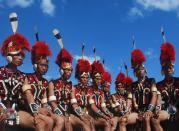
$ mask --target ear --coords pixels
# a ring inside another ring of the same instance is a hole
[[[36,72],[37,68],[37,64],[33,64],[33,68]]]
[[[63,69],[60,69],[60,74],[63,75],[64,73]]]
[[[9,63],[13,62],[12,61],[12,56],[7,56],[6,58]]]

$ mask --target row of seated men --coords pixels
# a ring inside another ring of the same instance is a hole
[[[50,131],[58,131],[65,130],[69,131],[76,130],[93,131],[98,130],[111,131],[116,130],[123,131],[130,130],[149,131],[154,130],[158,131],[169,130],[177,130],[178,122],[178,114],[177,109],[179,109],[178,101],[179,93],[179,79],[173,76],[174,70],[175,54],[175,50],[172,44],[168,42],[164,42],[161,46],[161,51],[160,60],[162,68],[162,73],[165,78],[160,82],[156,83],[154,78],[148,78],[144,64],[146,59],[142,51],[138,49],[134,49],[131,54],[131,62],[132,68],[137,79],[134,83],[131,77],[120,72],[116,78],[115,85],[116,93],[110,94],[111,75],[104,68],[103,64],[99,61],[95,59],[91,65],[82,55],[82,58],[78,60],[75,70],[75,77],[78,81],[78,85],[73,85],[71,81],[69,80],[73,71],[72,64],[73,57],[64,46],[61,40],[62,39],[57,30],[53,31],[56,37],[61,46],[61,50],[58,54],[55,62],[59,67],[60,75],[59,79],[48,81],[43,77],[48,70],[48,57],[52,55],[49,46],[44,41],[37,41],[31,48],[27,39],[21,34],[13,30],[14,33],[5,39],[1,46],[1,53],[7,60],[8,64],[0,68],[0,96],[1,100],[0,105],[0,122],[1,130],[11,130],[17,128],[16,130],[20,130]],[[31,52],[31,59],[34,69],[34,73],[30,73],[26,74],[17,69],[21,66],[25,57],[25,50]],[[161,126],[161,122],[167,122],[168,126]],[[89,79],[93,80],[89,85]],[[81,51],[84,52],[84,46]],[[11,22],[15,22],[14,18]]]

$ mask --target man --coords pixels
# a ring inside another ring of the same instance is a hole
[[[179,78],[173,76],[174,72],[174,66],[176,54],[175,55],[175,50],[174,46],[170,43],[168,42],[164,42],[161,46],[160,62],[162,67],[162,69],[161,71],[164,76],[164,80],[161,81],[157,83],[157,87],[161,94],[162,99],[163,103],[157,103],[157,107],[162,109],[159,113],[158,119],[154,120],[155,128],[160,131],[163,131],[162,127],[160,126],[160,122],[165,120],[169,119],[169,126],[165,127],[165,128],[169,127],[170,128],[179,129],[175,124],[176,124],[176,120],[178,120],[179,100],[178,102],[179,96]]]
[[[110,86],[112,81],[112,78],[110,73],[106,71],[104,71],[103,75],[103,79],[102,84],[101,86],[104,93],[104,101],[106,105],[106,107],[110,112],[111,113],[113,114],[114,113],[111,105],[112,105],[110,90]],[[117,126],[118,122],[118,117],[114,116],[115,117],[111,118],[112,123],[113,123],[111,127],[111,130],[115,130]]]
[[[92,88],[90,88],[89,93],[90,95],[89,100],[90,110],[89,114],[95,119],[96,119],[94,123],[98,128],[104,128],[104,131],[108,131],[111,130],[111,123],[110,119],[112,118],[112,114],[110,113],[106,107],[105,101],[104,98],[104,93],[100,88],[102,83],[104,70],[103,65],[98,61],[94,61],[91,66],[92,66],[91,79],[92,77]]]
[[[91,66],[88,60],[86,60],[82,58],[83,59],[79,59],[76,66],[75,71],[75,76],[78,81],[78,84],[74,86],[76,87],[75,91],[75,95],[77,100],[78,106],[80,106],[82,110],[83,114],[83,116],[81,116],[82,120],[89,126],[91,131],[92,131],[96,130],[94,128],[94,122],[93,118],[88,115],[89,109],[89,101],[88,103],[89,95],[89,90],[91,87],[89,85],[89,81],[91,70]]]
[[[105,101],[107,108],[110,109],[110,100],[109,102],[110,96],[110,87],[112,80],[111,74],[109,72],[105,71],[103,74],[102,89],[104,93]]]
[[[122,73],[119,73],[116,79],[115,84],[116,93],[112,95],[111,100],[112,98],[112,107],[114,114],[114,115],[118,117],[119,127],[118,131],[119,130],[122,131],[126,131],[126,126],[129,124],[135,124],[138,118],[138,117],[137,113],[132,112],[132,95],[127,89],[129,88],[133,81],[130,77],[124,77],[126,76]]]
[[[76,107],[72,105],[76,105],[77,101],[74,95],[73,94],[74,91],[71,80],[70,82],[69,79],[70,79],[72,72],[72,59],[73,59],[70,53],[64,48],[62,48],[57,57],[56,62],[60,69],[61,77],[51,82],[49,86],[49,100],[51,104],[52,108],[54,112],[55,113],[61,116],[64,116],[64,123],[60,129],[59,130],[64,128],[67,130],[73,130],[70,128],[75,127],[80,127],[85,131],[89,131],[90,129],[86,126],[84,122],[80,120],[82,113],[78,106]],[[74,115],[71,114],[74,110],[78,117]]]
[[[157,97],[157,90],[154,78],[148,78],[147,75],[146,70],[143,64],[145,61],[146,60],[144,55],[142,51],[138,49],[136,49],[132,51],[131,56],[131,64],[134,71],[134,75],[136,76],[138,80],[133,83],[132,86],[132,90],[134,106],[135,111],[136,111],[141,114],[142,113],[141,117],[138,119],[144,120],[144,126],[145,130],[149,131],[151,130],[150,123],[150,119],[152,118],[156,103]]]
[[[21,109],[25,108],[21,105],[24,105],[22,86],[23,83],[25,78],[25,74],[17,69],[17,67],[21,66],[25,57],[24,49],[25,50],[30,51],[30,48],[29,43],[26,38],[22,35],[18,33],[16,33],[6,38],[2,45],[1,52],[2,50],[2,55],[7,58],[8,63],[7,65],[0,68],[0,93],[1,101],[5,106],[7,109],[7,111],[10,110],[16,114],[13,119],[13,120],[8,121],[10,125],[14,125],[18,124],[23,127],[36,128],[37,131],[43,131],[42,129],[44,125],[43,121],[40,120],[39,117],[34,118],[32,115],[26,112],[21,110]],[[10,108],[14,108],[15,106],[15,111]],[[35,120],[38,123],[34,123]]]
[[[26,102],[27,100],[28,105],[24,105],[26,106],[26,111],[33,114],[34,117],[38,116],[37,115],[44,121],[46,125],[44,129],[46,131],[51,131],[54,125],[53,120],[51,117],[51,114],[49,110],[48,112],[48,108],[46,91],[48,87],[48,81],[44,78],[43,77],[48,70],[48,56],[51,56],[52,54],[50,50],[48,45],[45,42],[41,41],[37,41],[33,46],[31,52],[31,60],[34,67],[34,73],[28,74],[25,76],[27,77],[24,84],[22,88],[24,93],[26,97]]]

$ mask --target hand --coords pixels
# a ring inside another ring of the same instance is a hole
[[[0,123],[4,123],[4,122],[7,118],[7,114],[5,114],[5,110],[2,108],[0,108]]]
[[[149,117],[150,119],[153,115],[154,114],[150,111],[146,111],[143,115],[144,118]]]
[[[138,120],[141,121],[143,120],[143,114],[144,113],[140,112],[138,114]]]
[[[108,121],[110,120],[110,117],[109,117],[105,115],[104,115],[101,117]]]
[[[35,127],[37,125],[39,125],[37,124],[41,122],[40,116],[36,113],[33,114],[34,118],[34,123]]]
[[[39,108],[38,110],[38,114],[39,112],[40,114],[50,116],[50,114],[51,114],[49,110],[45,108]]]

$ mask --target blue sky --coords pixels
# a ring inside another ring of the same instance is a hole
[[[38,26],[40,40],[46,41],[50,46],[51,50],[53,51],[53,55],[50,59],[50,67],[48,72],[46,75],[47,78],[57,78],[59,75],[57,66],[54,62],[57,54],[60,50],[56,40],[52,33],[52,29],[57,28],[60,30],[65,46],[71,53],[74,57],[73,65],[75,68],[76,60],[81,54],[81,45],[83,41],[86,45],[85,54],[91,61],[93,56],[92,49],[95,45],[96,48],[98,59],[105,59],[105,65],[109,72],[111,72],[113,79],[113,83],[120,70],[121,61],[125,61],[129,68],[131,67],[130,62],[130,54],[132,50],[132,36],[135,35],[136,43],[136,47],[143,50],[146,55],[147,60],[145,64],[148,72],[148,76],[155,77],[157,81],[161,80],[163,78],[160,72],[161,68],[159,60],[160,50],[160,46],[162,42],[162,39],[160,31],[160,27],[163,26],[166,32],[167,40],[173,43],[176,49],[176,53],[175,76],[178,76],[179,72],[178,68],[179,64],[178,58],[179,54],[179,36],[178,38],[179,30],[179,0],[105,0],[0,0],[0,42],[2,43],[5,38],[12,33],[11,27],[8,19],[9,13],[14,12],[18,13],[19,23],[18,32],[19,32],[26,36],[31,44],[32,46],[35,41],[34,32],[33,30],[34,26]],[[28,53],[24,62],[24,64],[20,69],[25,72],[31,72],[33,71],[30,59],[30,54]],[[6,65],[6,60],[0,55],[1,65]],[[130,69],[129,74],[135,79],[133,75],[133,71]],[[114,92],[114,86],[112,83],[112,92]],[[76,82],[73,76],[72,80],[75,84]]]

